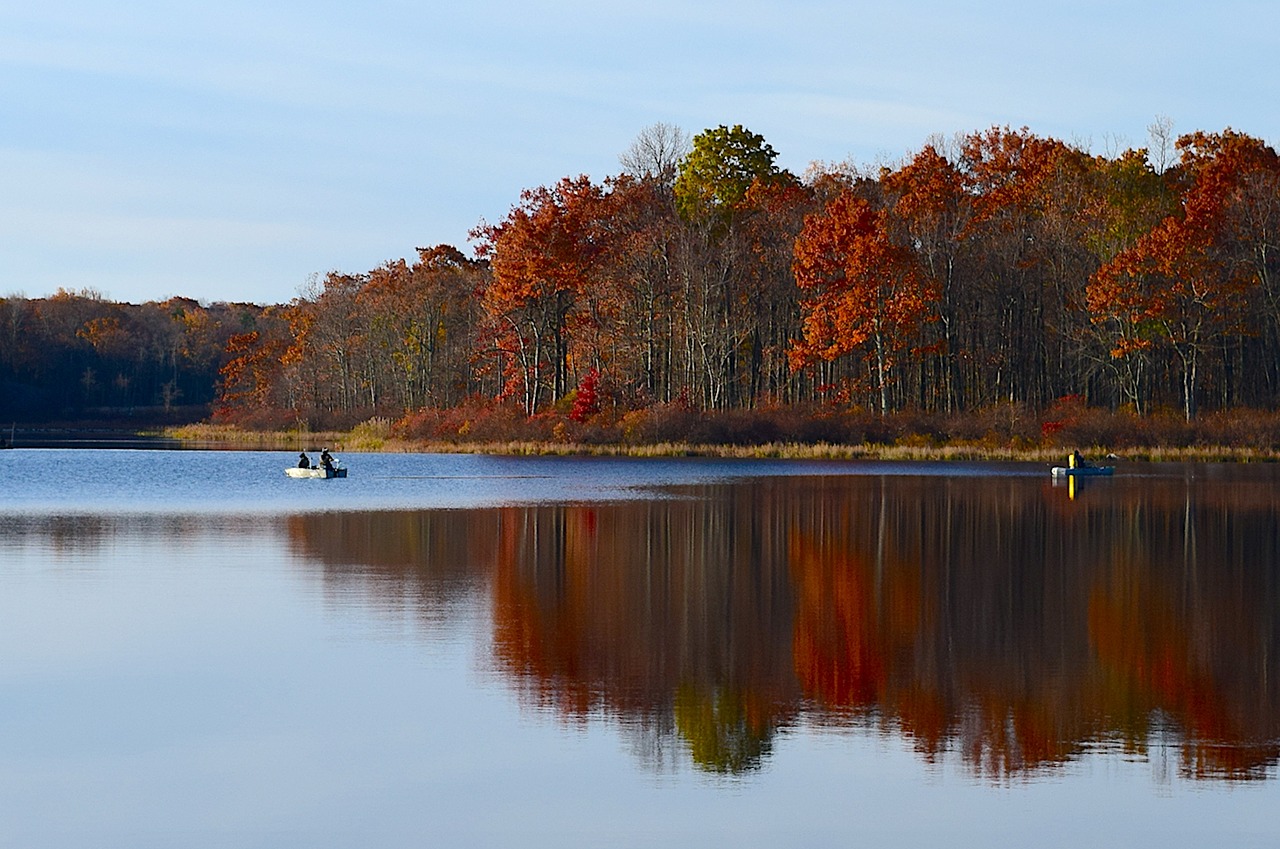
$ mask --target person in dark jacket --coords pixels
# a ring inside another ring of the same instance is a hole
[[[1093,464],[1086,460],[1077,449],[1073,451],[1069,458],[1069,467],[1073,469],[1091,468]]]

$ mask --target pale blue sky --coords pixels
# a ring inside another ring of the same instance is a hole
[[[480,220],[499,221],[525,189],[584,172],[598,179],[619,172],[618,157],[644,127],[663,121],[693,133],[722,124],[743,124],[768,139],[783,166],[802,173],[811,161],[894,162],[929,139],[1005,125],[1091,146],[1097,153],[1144,144],[1152,119],[1168,115],[1176,133],[1232,127],[1275,143],[1280,139],[1280,6],[1271,2],[1031,2],[751,2],[470,2],[223,0],[197,5],[169,0],[0,0],[0,294],[46,295],[59,288],[95,288],[111,299],[139,302],[176,295],[212,300],[288,301],[314,273],[363,271],[441,241],[469,250],[468,233]]]

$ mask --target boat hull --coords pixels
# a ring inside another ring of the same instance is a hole
[[[1113,474],[1114,470],[1114,466],[1086,467],[1073,468],[1067,467],[1056,466],[1051,469],[1052,476],[1056,478],[1061,477],[1078,477],[1109,476]]]
[[[290,467],[285,469],[285,474],[291,478],[308,479],[306,478],[322,479],[343,478],[347,478],[347,468],[337,467],[328,470],[321,468],[312,468],[306,469],[298,467]]]

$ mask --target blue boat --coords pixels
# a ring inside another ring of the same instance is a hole
[[[1052,476],[1056,478],[1063,477],[1108,476],[1114,473],[1114,466],[1094,466],[1072,467],[1054,466],[1051,470]]]

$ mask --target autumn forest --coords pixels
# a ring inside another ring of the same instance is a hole
[[[83,419],[142,409],[154,418],[180,410],[247,428],[346,427],[377,417],[414,439],[522,435],[607,440],[650,440],[715,417],[795,438],[841,438],[812,423],[843,415],[955,417],[999,410],[1034,420],[1036,431],[1051,434],[1064,408],[1107,411],[1139,421],[1159,414],[1192,423],[1206,416],[1276,410],[1280,398],[1280,224],[1280,156],[1264,141],[1230,130],[1172,137],[1167,122],[1156,122],[1149,147],[1103,155],[1025,130],[998,128],[930,143],[892,166],[813,165],[801,176],[779,168],[769,142],[742,126],[716,127],[691,137],[663,123],[644,129],[620,159],[620,173],[598,181],[583,175],[524,191],[502,221],[480,223],[470,235],[473,252],[442,244],[364,272],[334,271],[317,277],[289,304],[116,303],[74,287],[40,299],[0,298],[0,417],[22,421]]]

